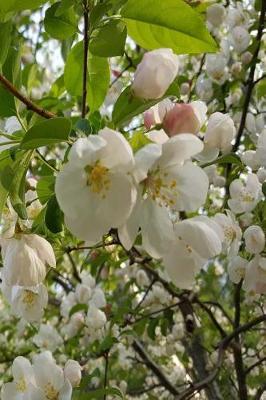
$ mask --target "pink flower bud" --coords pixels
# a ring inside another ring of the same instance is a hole
[[[197,134],[203,124],[206,117],[206,107],[204,103],[199,101],[189,104],[176,104],[166,115],[163,121],[163,127],[165,131],[170,137],[178,134],[185,133]]]

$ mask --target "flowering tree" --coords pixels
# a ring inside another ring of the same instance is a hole
[[[266,78],[265,0],[221,1],[187,0],[0,0],[0,211],[1,215],[0,382],[2,400],[164,399],[257,400],[266,398],[265,372],[266,368],[265,321],[266,266],[265,245],[266,215]]]

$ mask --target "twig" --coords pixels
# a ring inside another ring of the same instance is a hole
[[[38,106],[20,92],[18,90],[12,83],[1,74],[0,75],[0,81],[6,90],[10,92],[11,93],[23,103],[26,105],[27,109],[32,111],[36,113],[44,118],[48,119],[56,117],[57,116],[53,113],[42,108]]]
[[[157,365],[150,357],[146,352],[142,345],[138,340],[134,340],[133,345],[134,350],[138,353],[145,363],[145,364],[154,374],[159,380],[159,381],[163,387],[164,386],[170,393],[174,395],[178,395],[178,391],[167,378]]]
[[[89,35],[89,7],[87,1],[88,0],[84,0],[83,7],[84,5],[84,35],[83,44],[84,48],[83,55],[83,84],[82,105],[82,118],[85,118],[87,111],[87,85],[88,63],[88,57]]]
[[[106,389],[108,385],[108,374],[109,358],[109,354],[107,351],[104,356],[105,360],[105,364],[104,381],[104,389]],[[105,392],[104,396],[104,400],[108,399],[107,398],[107,394]]]
[[[257,60],[261,45],[261,41],[263,34],[264,26],[264,22],[266,10],[266,1],[261,1],[261,11],[260,15],[259,24],[256,40],[257,46],[254,52],[251,62],[251,66],[249,76],[247,82],[247,90],[245,100],[244,102],[242,115],[235,143],[232,150],[236,151],[238,149],[245,126],[246,120],[247,115],[254,85],[254,78],[257,62]]]

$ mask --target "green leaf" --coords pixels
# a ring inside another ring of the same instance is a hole
[[[79,42],[72,48],[67,58],[64,72],[64,76],[65,86],[68,92],[73,96],[82,96],[82,84],[83,62],[83,42]]]
[[[135,131],[129,141],[132,148],[135,153],[137,151],[146,145],[153,142],[141,131]]]
[[[6,184],[3,184],[3,181],[5,181],[4,177],[6,176],[5,171],[8,165],[9,166],[14,163],[13,162],[12,158],[11,158],[9,150],[5,150],[0,153],[0,219],[1,219],[2,214],[6,201],[8,194],[9,187],[11,186],[11,180],[8,184],[8,180],[6,178]],[[13,177],[11,177],[12,181]]]
[[[57,13],[59,9],[61,3],[58,2],[52,5],[46,12],[44,22],[45,29],[49,34],[51,36],[56,39],[63,40],[68,38],[75,34],[77,29],[77,20],[76,15],[73,8],[68,8],[64,10],[64,12]]]
[[[119,20],[110,20],[104,25],[95,31],[94,31],[91,39],[89,48],[91,53],[97,56],[104,57],[112,57],[119,56],[123,55],[124,51],[125,43],[127,35],[127,30],[125,24]]]
[[[48,229],[53,233],[58,233],[62,231],[63,224],[64,220],[64,216],[59,206],[55,195],[49,199],[46,210],[45,218],[45,222]]]
[[[9,0],[5,1],[1,0],[0,5],[0,16],[6,14],[10,12],[17,12],[28,9],[34,9],[47,2],[47,0]]]
[[[113,122],[115,125],[120,127],[128,123],[133,117],[138,115],[142,113],[165,98],[171,96],[179,97],[179,90],[178,86],[175,81],[169,88],[163,97],[159,99],[153,100],[146,100],[134,97],[132,93],[131,86],[128,86],[121,94],[115,103],[113,112],[112,117]]]
[[[91,12],[90,15],[90,24],[92,29],[94,29],[98,24],[101,20],[104,15],[106,15],[106,14],[111,7],[111,5],[107,3],[100,4],[100,3],[93,7]]]
[[[129,35],[135,40],[137,44],[146,49],[168,48],[172,48],[175,53],[180,54],[184,54],[208,52],[213,52],[217,50],[217,45],[207,30],[204,23],[199,14],[182,0],[167,0],[167,2],[160,0],[128,0],[121,12],[123,19],[126,23]]]
[[[97,110],[102,104],[109,88],[110,74],[109,64],[107,59],[89,54],[88,59],[88,80],[87,84],[88,98],[87,100],[90,108],[91,113]],[[83,42],[79,42],[72,48],[67,60],[64,73],[65,85],[68,92],[74,96],[81,96],[82,94],[83,59]]]
[[[83,311],[87,312],[88,308],[88,305],[84,304],[78,304],[74,305],[71,309],[69,313],[69,318],[74,314],[78,312]]]
[[[21,143],[21,149],[34,149],[39,147],[53,145],[58,143],[67,141],[68,139],[71,128],[71,121],[66,118],[59,117],[44,121],[35,125],[27,131]]]
[[[108,60],[105,58],[99,57],[89,54],[88,63],[88,104],[90,108],[90,112],[92,113],[97,110],[98,110],[104,101],[109,88],[110,78],[110,70]]]
[[[38,198],[41,203],[41,204],[45,204],[54,194],[55,178],[54,176],[50,175],[48,176],[46,176],[39,180],[37,184],[36,189],[38,196]]]
[[[4,63],[7,57],[9,48],[10,46],[11,40],[12,24],[9,22],[5,22],[7,23],[0,23],[0,36],[1,40],[0,47],[0,68]]]
[[[243,165],[241,160],[239,156],[237,154],[231,153],[222,156],[213,161],[209,162],[200,166],[203,168],[214,164],[236,164],[240,166],[242,166]]]
[[[18,88],[20,87],[20,49],[16,49],[12,47],[9,50],[6,60],[2,68],[4,76],[10,81]],[[0,118],[8,117],[16,115],[16,102],[14,96],[9,92],[0,84]]]

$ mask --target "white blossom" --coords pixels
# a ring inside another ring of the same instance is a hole
[[[263,231],[261,227],[256,225],[252,225],[247,228],[244,233],[245,245],[247,251],[252,254],[256,254],[260,253],[264,250],[265,244],[265,236]]]
[[[52,247],[48,241],[41,237],[35,234],[24,234],[20,233],[9,239],[1,238],[1,248],[3,260],[3,268],[2,275],[7,284],[12,285],[26,286],[28,287],[37,285],[43,281],[47,272],[47,267],[55,268],[56,264],[55,256]]]
[[[254,174],[249,174],[247,177],[246,183],[244,183],[239,179],[234,180],[230,185],[229,189],[230,193],[230,199],[228,200],[228,204],[230,208],[234,213],[238,214],[244,212],[249,212],[253,210],[261,198],[262,194],[261,189],[261,185],[258,180],[257,176]]]
[[[69,160],[57,177],[55,188],[57,198],[61,208],[65,214],[65,223],[74,235],[93,244],[99,242],[104,234],[105,234],[112,228],[116,228],[124,223],[128,217],[135,203],[136,191],[134,184],[129,173],[132,169],[134,164],[134,159],[131,147],[122,134],[106,128],[100,131],[98,135],[92,135],[85,139],[78,139],[71,148],[69,155]]]
[[[73,360],[68,360],[66,364],[65,363],[64,372],[65,378],[71,383],[72,387],[78,387],[80,383],[82,376],[81,371],[81,367],[79,363],[77,361]]]
[[[163,96],[177,75],[178,69],[178,58],[171,49],[158,49],[145,53],[141,62],[138,66],[136,70],[132,86],[132,90],[135,96],[146,99],[157,99]]]
[[[63,344],[63,340],[62,338],[57,331],[52,325],[45,324],[41,324],[39,331],[33,338],[33,341],[35,345],[42,349],[46,349],[51,351],[55,351],[57,348]]]

